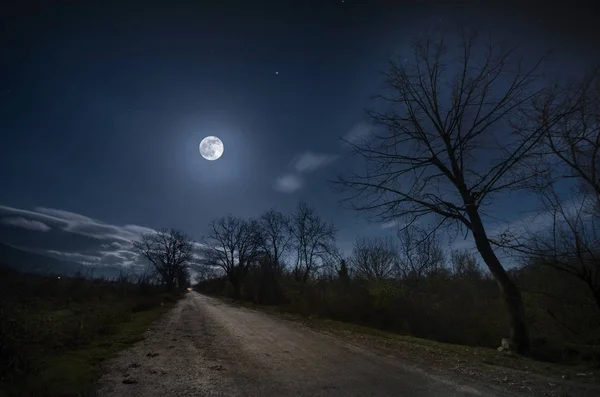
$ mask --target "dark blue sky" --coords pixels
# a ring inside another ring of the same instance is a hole
[[[123,225],[179,228],[199,239],[210,219],[230,213],[243,216],[257,215],[271,206],[288,211],[301,199],[308,201],[325,218],[339,225],[341,245],[348,245],[357,234],[382,234],[381,225],[368,224],[354,213],[340,207],[327,182],[335,172],[353,166],[339,137],[361,128],[370,95],[377,92],[387,58],[406,49],[411,38],[431,22],[463,20],[478,26],[491,26],[507,37],[520,40],[532,51],[554,47],[577,65],[580,57],[590,57],[594,20],[586,19],[591,13],[572,5],[569,9],[539,10],[457,4],[450,6],[403,4],[323,0],[318,2],[199,2],[194,6],[163,1],[163,6],[95,5],[91,2],[40,2],[2,9],[0,85],[0,215],[12,231],[0,232],[0,238],[10,236],[20,227],[38,237],[55,229],[69,230],[62,221],[80,222],[123,230]],[[224,141],[225,155],[217,161],[207,162],[198,154],[198,142],[207,135],[217,135]],[[32,221],[52,227],[48,230]]]

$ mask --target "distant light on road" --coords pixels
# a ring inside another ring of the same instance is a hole
[[[188,291],[192,291],[192,288],[187,288]]]

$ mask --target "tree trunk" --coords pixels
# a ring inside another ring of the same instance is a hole
[[[174,280],[171,278],[170,278],[166,280],[166,288],[167,292],[172,292],[174,285]]]
[[[591,281],[593,280],[589,280],[588,282],[587,280],[588,285],[592,291],[593,296],[596,304],[599,310],[600,310],[600,287],[596,285]]]
[[[472,209],[468,213],[471,223],[472,232],[475,240],[477,249],[487,266],[493,275],[498,285],[508,312],[510,321],[510,333],[509,338],[511,349],[520,354],[527,355],[530,349],[530,341],[521,292],[514,282],[510,278],[495,254],[490,243],[481,219],[476,209]]]
[[[238,278],[231,278],[230,281],[232,285],[234,294],[234,299],[236,300],[240,300],[241,298],[241,284]]]

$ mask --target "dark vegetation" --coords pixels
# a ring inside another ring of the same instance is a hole
[[[319,217],[314,210],[302,202],[290,216],[271,210],[258,219],[247,220],[230,216],[214,221],[205,240],[202,257],[206,270],[200,274],[199,290],[268,305],[277,305],[302,314],[320,316],[441,341],[476,346],[499,347],[503,338],[502,349],[549,361],[598,363],[600,340],[600,167],[600,77],[596,68],[574,81],[552,81],[538,70],[543,61],[529,62],[519,57],[518,49],[462,30],[457,36],[435,31],[415,41],[410,57],[393,60],[383,76],[383,89],[368,114],[374,126],[370,134],[349,142],[362,172],[341,175],[335,183],[353,209],[369,214],[376,221],[397,224],[397,235],[388,239],[357,239],[353,253],[344,257],[336,251],[335,227]],[[520,211],[518,203],[504,221],[487,212],[510,200],[514,191],[526,192],[540,202],[538,217]],[[474,251],[448,251],[446,243],[463,234],[474,239]],[[527,216],[520,225],[508,221]]]
[[[150,275],[134,276],[124,274],[115,278],[92,278],[91,274],[70,276],[27,274],[2,266],[0,270],[0,395],[31,396],[62,396],[91,395],[93,383],[100,372],[102,362],[120,349],[126,348],[139,341],[151,322],[173,305],[179,297],[179,292],[166,293],[163,285]]]
[[[309,317],[315,316],[448,343],[495,348],[500,346],[501,339],[505,338],[509,323],[497,285],[490,273],[482,268],[475,254],[465,250],[453,251],[447,256],[432,235],[422,244],[417,238],[407,237],[412,231],[407,228],[398,239],[358,239],[352,255],[344,259],[335,254],[314,260],[308,275],[299,270],[300,264],[281,261],[276,265],[259,248],[256,260],[247,264],[243,270],[235,266],[235,276],[244,275],[239,279],[223,274],[216,268],[209,268],[199,274],[196,290],[205,293],[235,298],[261,305],[276,306],[281,310]],[[579,279],[570,276],[542,261],[532,259],[522,266],[509,270],[508,274],[523,293],[526,318],[532,333],[532,357],[544,361],[597,366],[600,362],[600,312],[591,293]],[[294,258],[297,242],[292,237],[281,257]],[[285,222],[291,221],[282,214],[270,211],[264,216],[271,217],[275,214]],[[242,219],[235,218],[227,223],[231,225],[243,223]],[[282,237],[290,232],[282,228]]]

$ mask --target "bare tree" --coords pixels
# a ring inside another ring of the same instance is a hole
[[[288,217],[280,212],[270,209],[261,215],[258,221],[259,223],[261,239],[261,246],[264,253],[272,264],[280,265],[287,252],[290,247],[291,238],[290,227],[290,222]]]
[[[142,235],[141,240],[133,242],[134,249],[149,262],[153,269],[160,277],[165,284],[168,291],[171,291],[180,281],[184,280],[188,272],[188,267],[192,259],[193,246],[193,242],[191,238],[183,233],[174,229],[162,229],[156,232],[152,232]]]
[[[547,187],[559,181],[570,180],[575,180],[583,192],[596,197],[597,201],[596,210],[600,209],[600,149],[600,65],[592,69],[580,82],[568,84],[564,87],[558,87],[554,90],[536,106],[536,112],[531,123],[532,127],[543,131],[543,138],[539,143],[536,153],[540,161],[534,164],[535,168],[534,173],[539,176],[533,186],[538,189]],[[551,121],[560,115],[560,123]]]
[[[292,243],[296,251],[296,263],[293,270],[296,280],[305,285],[311,275],[322,266],[330,262],[332,257],[336,255],[335,238],[336,230],[333,224],[323,221],[315,212],[313,208],[309,207],[306,203],[300,202],[291,217],[290,226],[290,232],[292,236]]]
[[[578,82],[555,88],[544,100],[536,104],[536,112],[530,120],[530,128],[541,129],[543,134],[529,163],[536,178],[528,182],[528,186],[540,197],[542,204],[541,216],[549,220],[541,230],[530,230],[528,226],[523,234],[517,235],[508,230],[504,234],[501,244],[524,254],[538,264],[545,264],[578,278],[585,283],[593,294],[596,304],[600,308],[600,243],[600,67],[596,67]],[[551,122],[559,114],[561,120],[557,123]]]
[[[438,227],[451,223],[467,230],[473,235],[479,253],[496,280],[503,296],[510,319],[510,341],[517,352],[526,353],[529,349],[529,339],[521,293],[500,262],[488,237],[482,210],[499,194],[520,186],[532,176],[520,170],[520,163],[540,138],[540,131],[534,131],[524,136],[508,133],[513,117],[520,117],[540,91],[535,85],[537,64],[526,68],[522,62],[512,62],[517,50],[505,48],[489,39],[481,43],[476,35],[462,32],[457,46],[446,34],[426,34],[414,43],[411,63],[404,59],[391,62],[389,69],[384,75],[385,93],[376,97],[382,102],[381,110],[370,110],[369,115],[376,126],[383,130],[357,143],[350,143],[355,153],[366,161],[366,172],[340,177],[337,182],[342,189],[354,193],[348,199],[356,210],[372,212],[377,219],[386,221],[404,217],[409,225],[422,217],[438,217]]]
[[[533,234],[528,239],[527,247],[532,251],[531,256],[538,259],[543,259],[540,262],[569,274],[583,281],[593,295],[596,304],[600,310],[600,217],[589,216],[590,212],[588,209],[597,204],[595,194],[593,201],[586,193],[583,198],[579,198],[575,201],[561,201],[556,197],[546,201],[548,212],[552,217],[552,225],[549,231]]]
[[[398,252],[397,248],[389,238],[374,238],[370,239],[364,238],[359,238],[355,242],[351,259],[351,262],[358,276],[370,281],[383,280],[392,276],[395,269],[395,264],[398,258]]]
[[[458,277],[466,279],[481,279],[483,275],[478,265],[476,256],[468,250],[464,249],[462,250],[452,250],[450,256],[450,261],[452,266],[453,274]]]
[[[259,257],[261,253],[260,247],[261,243],[258,224],[256,220],[247,220],[229,215],[210,222],[210,233],[204,239],[204,246],[201,250],[202,264],[206,266],[216,266],[222,268],[233,288],[235,298],[239,299],[241,295],[241,283],[251,267]]]
[[[196,283],[201,283],[211,279],[216,278],[222,276],[220,267],[215,267],[207,266],[199,266],[195,268],[196,272],[194,279]]]
[[[398,276],[402,279],[416,285],[429,274],[437,270],[443,266],[444,260],[444,253],[436,237],[435,233],[429,233],[423,230],[419,230],[414,226],[402,228],[398,231],[399,245],[399,253],[398,260],[396,264]]]

